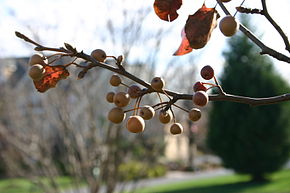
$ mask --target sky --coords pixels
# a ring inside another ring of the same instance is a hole
[[[152,7],[154,0],[127,0],[123,1],[119,0],[24,0],[0,0],[0,57],[17,57],[28,56],[33,53],[33,47],[15,37],[14,31],[19,31],[30,37],[35,38],[45,45],[58,47],[62,46],[63,42],[67,42],[88,53],[93,49],[101,47],[112,55],[120,55],[122,50],[122,46],[118,40],[113,43],[107,40],[111,38],[105,29],[107,27],[106,22],[109,17],[114,26],[121,27],[125,25],[127,21],[122,17],[123,10],[125,9],[132,13],[142,6],[150,9],[142,26],[145,32],[151,33],[155,33],[160,29],[170,31],[162,37],[161,48],[158,53],[158,60],[156,62],[162,72],[166,68],[166,64],[172,59],[177,59],[172,55],[178,47],[181,40],[180,33],[189,14],[193,14],[202,4],[204,0],[183,0],[183,5],[179,11],[179,18],[170,23],[162,21],[154,14]],[[184,56],[180,56],[179,60],[192,65],[187,61],[194,60],[192,63],[200,68],[205,65],[211,65],[217,69],[218,73],[221,72],[224,60],[221,54],[226,47],[226,42],[228,38],[223,36],[217,28],[213,33],[211,39],[204,49],[196,50],[189,54]],[[251,20],[254,26],[257,26],[257,34],[262,37],[262,41],[267,45],[283,53],[288,53],[284,51],[285,47],[281,38],[268,22],[262,16],[254,15]],[[289,18],[290,10],[290,0],[285,0],[273,1],[267,1],[269,11],[272,16],[288,35],[290,32]],[[155,42],[154,38],[147,39],[142,39],[140,33],[140,42],[133,46],[131,60],[140,60],[145,59],[148,53],[155,52]],[[290,77],[290,64],[274,60],[277,71],[282,74],[285,78]],[[245,0],[244,6],[254,8],[261,8],[260,0]],[[233,14],[235,11],[234,7],[240,4],[243,0],[231,0],[233,1],[225,4]],[[207,7],[215,7],[215,0],[206,0]],[[224,16],[223,12],[217,6],[217,9],[222,17]]]

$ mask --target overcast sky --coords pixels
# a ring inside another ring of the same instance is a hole
[[[64,41],[72,44],[81,50],[88,52],[100,45],[107,37],[107,33],[99,35],[106,26],[106,18],[110,17],[115,25],[120,25],[124,22],[120,16],[124,7],[130,11],[136,10],[139,7],[149,7],[151,11],[143,26],[145,30],[152,31],[162,28],[171,31],[163,38],[167,40],[162,42],[162,48],[158,63],[164,66],[178,47],[181,40],[180,36],[180,32],[189,14],[193,14],[202,4],[204,0],[183,0],[183,7],[178,11],[180,15],[178,19],[171,23],[166,22],[159,20],[153,12],[152,7],[154,0],[126,0],[126,3],[120,0],[0,0],[0,57],[28,56],[33,53],[32,47],[30,47],[14,36],[14,31],[19,31],[29,36],[32,36],[32,32],[40,38],[41,43],[51,46],[61,46]],[[198,62],[202,66],[208,64],[220,69],[224,61],[220,54],[225,47],[227,38],[222,35],[219,30],[215,30],[209,43],[204,49],[192,52],[187,56],[182,56],[182,59],[189,57],[196,57]],[[253,17],[253,24],[257,27],[259,35],[263,35],[262,38],[265,44],[285,54],[284,45],[281,39],[277,33],[267,22],[263,17],[257,15]],[[290,34],[289,16],[290,14],[290,0],[268,0],[269,11],[274,18],[287,34]],[[150,51],[154,51],[154,42],[146,41],[142,44],[134,47],[133,51],[135,58],[140,58]],[[276,69],[286,77],[290,77],[290,65],[282,62],[275,61]],[[121,54],[119,50],[121,45],[101,44],[106,50],[110,50],[112,54]],[[253,8],[261,8],[260,0],[246,0],[244,5]],[[226,4],[234,14],[234,7],[240,4],[243,0],[235,0]],[[215,0],[207,0],[206,5],[212,8],[215,4]],[[222,17],[224,15],[220,9],[217,9]]]

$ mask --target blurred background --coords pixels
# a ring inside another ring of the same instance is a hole
[[[202,0],[184,1],[179,13],[178,19],[170,23],[160,20],[155,14],[153,8],[154,1],[112,0],[103,1],[99,0],[40,0],[0,0],[0,178],[0,193],[53,192],[88,192],[92,193],[103,192],[276,192],[290,192],[289,150],[290,146],[289,102],[265,107],[252,107],[224,102],[211,103],[202,109],[202,119],[197,122],[189,122],[187,113],[178,109],[174,109],[177,120],[185,127],[183,135],[173,136],[169,133],[169,126],[161,124],[157,118],[147,122],[145,131],[141,134],[129,134],[124,124],[116,125],[107,121],[107,113],[114,106],[105,101],[106,94],[111,91],[123,91],[127,88],[114,88],[108,84],[111,72],[98,68],[91,70],[83,80],[77,80],[77,69],[70,68],[71,76],[45,93],[38,93],[27,74],[29,57],[35,53],[33,46],[17,38],[13,32],[18,31],[46,46],[59,47],[67,42],[88,54],[97,47],[106,51],[108,55],[125,55],[124,67],[130,72],[148,82],[155,76],[161,76],[165,79],[167,88],[178,92],[192,93],[192,85],[201,79],[199,72],[204,65],[212,65],[226,93],[257,97],[268,97],[289,92],[290,65],[259,54],[259,49],[239,32],[232,38],[225,38],[218,28],[213,32],[211,39],[205,48],[180,57],[172,56],[182,40],[180,34],[189,14],[193,13],[204,4]],[[257,35],[267,45],[287,55],[281,37],[261,15],[242,15],[238,13],[237,18]],[[289,22],[287,18],[290,8],[289,0],[280,0],[279,3],[272,1],[267,2],[270,13],[287,35],[290,31]],[[143,97],[142,105],[159,103],[156,95]],[[261,8],[261,2],[246,0],[243,5],[252,8]],[[226,4],[231,13],[235,13],[235,7],[240,5],[243,1],[234,1]],[[190,110],[193,106],[192,101],[180,101],[179,105]],[[206,5],[213,8],[216,4],[215,0],[207,0]],[[127,85],[134,84],[131,80],[122,78]],[[224,13],[217,7],[222,18]],[[65,64],[67,60],[62,60],[59,64]],[[45,56],[52,53],[42,52]]]

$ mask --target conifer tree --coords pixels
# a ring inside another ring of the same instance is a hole
[[[262,106],[253,107],[248,105],[229,102],[214,102],[211,111],[208,138],[208,144],[212,151],[221,157],[225,167],[232,168],[237,172],[250,174],[254,180],[263,180],[266,174],[278,170],[289,159],[290,137],[289,139],[290,128],[289,115],[290,103],[284,103]],[[258,50],[244,35],[237,35],[229,40],[229,50],[223,53],[226,60],[223,75],[219,80],[225,92],[252,97],[268,97],[283,93],[283,90],[289,90],[287,83],[276,73],[270,60],[265,56],[261,56],[257,54]]]

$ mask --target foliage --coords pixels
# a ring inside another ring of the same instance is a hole
[[[159,164],[153,164],[145,163],[138,161],[128,161],[130,162],[123,163],[119,166],[120,178],[121,181],[134,181],[139,180],[143,178],[150,178],[164,176],[166,173],[166,166]]]
[[[289,116],[289,103],[272,105],[260,107],[252,107],[248,105],[224,102],[214,103],[212,109],[210,116],[210,121],[208,137],[208,143],[210,147],[217,155],[221,157],[225,166],[233,169],[238,172],[251,174],[255,178],[260,178],[266,173],[276,171],[286,162],[289,157],[290,143],[289,133],[290,127]],[[230,92],[247,95],[253,97],[259,96],[266,97],[280,94],[289,89],[286,83],[274,70],[270,60],[267,58],[256,55],[257,49],[248,40],[245,36],[239,36],[232,38],[229,42],[229,50],[223,54],[227,61],[221,81],[222,88]]]

